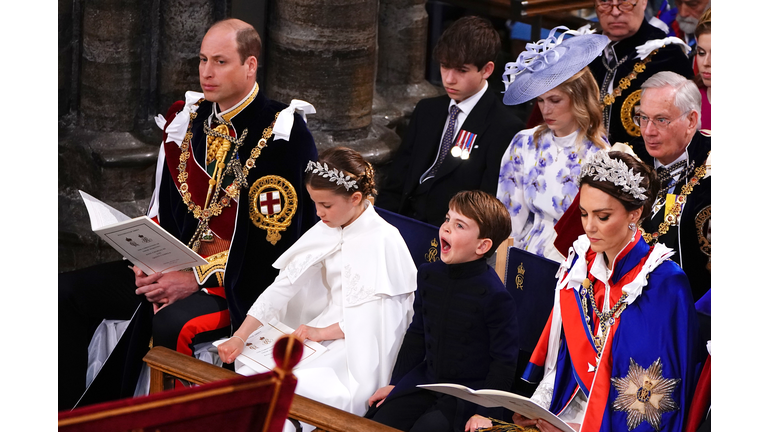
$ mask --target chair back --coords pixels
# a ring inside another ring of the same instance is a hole
[[[397,228],[400,232],[410,252],[415,265],[417,268],[422,264],[429,262],[433,262],[439,259],[439,228],[433,225],[410,218],[378,207],[374,207],[377,213],[386,221]]]
[[[530,398],[537,386],[521,379],[540,336],[546,324],[553,306],[556,281],[555,276],[559,267],[559,263],[539,256],[518,248],[510,246],[498,250],[499,254],[507,253],[503,268],[502,280],[515,301],[517,314],[519,351],[515,379],[513,385],[512,392]]]
[[[282,431],[292,402],[296,383],[292,370],[301,357],[302,345],[295,337],[288,335],[277,341],[273,354],[277,365],[273,371],[252,376],[229,379],[193,387],[167,391],[141,397],[124,399],[78,408],[71,411],[59,413],[59,431],[120,431],[147,430],[169,432],[186,432],[215,430],[225,425],[226,431],[252,431],[275,432]]]
[[[515,247],[508,247],[504,283],[515,300],[517,309],[520,349],[532,353],[545,326],[553,306],[556,283],[556,275],[560,264],[552,260],[547,259]]]

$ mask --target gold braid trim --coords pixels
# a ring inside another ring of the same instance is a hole
[[[506,422],[492,418],[488,418],[492,421],[492,426],[488,428],[478,428],[476,432],[539,432],[539,429],[534,426],[526,427]]]
[[[204,282],[213,272],[220,271],[224,272],[228,257],[228,251],[224,251],[220,253],[206,257],[208,264],[195,267],[194,270],[200,282]]]

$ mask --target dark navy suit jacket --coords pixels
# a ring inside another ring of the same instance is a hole
[[[420,185],[419,179],[432,166],[441,142],[443,129],[447,118],[450,99],[447,95],[421,100],[414,109],[406,135],[393,161],[388,178],[381,188],[376,203],[379,207],[438,226],[442,224],[451,198],[458,192],[465,190],[484,190],[495,197],[501,159],[515,134],[523,128],[523,124],[488,87],[459,129],[478,134],[469,158],[465,160],[447,155],[434,178]]]
[[[484,258],[466,263],[449,265],[439,261],[420,266],[417,277],[417,289],[414,302],[414,318],[407,331],[394,368],[390,384],[396,385],[387,399],[393,399],[417,391],[416,385],[435,383],[456,383],[475,389],[494,389],[510,391],[514,380],[518,353],[518,332],[515,302],[493,269],[487,265]],[[465,422],[475,413],[502,419],[503,408],[488,409],[460,400],[455,421],[463,429]]]

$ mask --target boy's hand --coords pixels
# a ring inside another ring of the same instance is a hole
[[[392,390],[394,387],[394,385],[388,385],[378,389],[368,400],[368,405],[371,406],[377,401],[380,401],[376,405],[376,407],[380,406]]]
[[[478,429],[487,428],[492,426],[492,422],[488,418],[475,414],[468,421],[465,426],[465,432],[474,432],[478,430]]]
[[[513,423],[518,425],[527,427],[532,426],[536,427],[539,431],[544,432],[558,432],[559,428],[555,427],[550,423],[542,419],[529,419],[519,414],[515,413],[513,416]],[[580,424],[575,424],[569,423],[567,424],[577,431],[580,429]]]
[[[517,413],[513,413],[513,423],[520,426],[536,426],[538,420],[534,419],[530,419],[521,415]]]

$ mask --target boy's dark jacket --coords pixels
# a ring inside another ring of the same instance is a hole
[[[406,334],[393,371],[391,384],[395,385],[388,400],[417,391],[415,385],[437,383],[457,383],[476,389],[494,389],[510,391],[514,381],[518,352],[518,332],[515,302],[493,269],[482,258],[471,262],[451,265],[438,261],[420,266],[417,277],[417,289],[414,302],[414,318]],[[473,414],[502,418],[503,408],[488,409],[460,400],[454,424],[462,427]]]
[[[459,129],[478,134],[468,160],[463,160],[448,154],[432,180],[419,184],[420,178],[434,162],[448,115],[450,99],[447,95],[421,100],[414,109],[405,138],[392,164],[387,181],[380,190],[376,203],[380,207],[438,226],[442,224],[451,198],[458,192],[464,190],[483,190],[495,197],[501,159],[515,134],[523,128],[523,123],[500,100],[489,87],[478,101]]]

